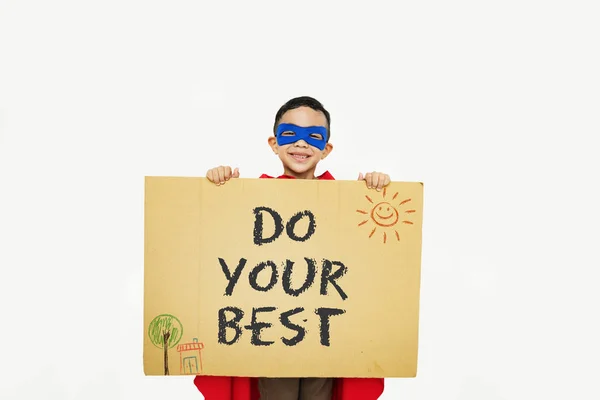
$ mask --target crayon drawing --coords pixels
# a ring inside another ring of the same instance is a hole
[[[180,375],[195,375],[202,372],[202,358],[201,351],[204,347],[204,343],[199,343],[197,338],[193,338],[193,342],[189,343],[180,344],[176,347],[180,355]]]
[[[378,229],[383,232],[383,243],[386,243],[388,239],[388,231],[393,231],[396,240],[400,242],[400,234],[395,226],[399,223],[410,225],[414,223],[407,218],[417,210],[409,209],[410,205],[404,206],[413,200],[409,198],[403,200],[396,205],[398,191],[388,201],[386,198],[387,192],[386,188],[383,188],[382,195],[382,199],[375,202],[371,196],[365,195],[366,200],[370,203],[370,209],[364,210],[360,209],[355,211],[366,218],[357,225],[360,226],[367,224],[368,222],[372,222],[376,225],[371,229],[368,237],[372,238]]]
[[[181,323],[175,316],[168,314],[161,314],[154,318],[149,325],[148,330],[148,335],[152,343],[157,347],[163,350],[164,375],[169,375],[168,354],[168,349],[177,345],[181,339],[183,332],[183,328]]]

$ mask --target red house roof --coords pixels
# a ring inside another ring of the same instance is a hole
[[[194,342],[190,343],[186,343],[177,345],[177,351],[180,352],[185,351],[202,350],[204,347],[203,343],[199,343],[197,339],[194,339]]]

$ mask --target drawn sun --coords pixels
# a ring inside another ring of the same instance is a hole
[[[382,201],[375,203],[371,197],[365,194],[365,198],[373,205],[369,211],[361,210],[355,210],[359,213],[369,217],[358,224],[359,227],[371,221],[376,225],[370,232],[369,238],[373,237],[379,227],[383,232],[383,242],[387,243],[388,231],[392,230],[397,240],[400,241],[400,235],[398,231],[395,227],[400,222],[404,224],[413,225],[413,222],[406,219],[401,219],[401,215],[406,218],[405,214],[412,214],[417,210],[411,209],[402,209],[404,205],[411,202],[411,198],[402,200],[397,206],[393,206],[399,193],[396,192],[390,200],[386,200],[386,188],[383,188],[382,195]]]

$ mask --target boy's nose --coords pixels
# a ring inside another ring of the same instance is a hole
[[[295,146],[300,147],[308,147],[308,143],[306,142],[302,139],[300,139],[294,143]]]

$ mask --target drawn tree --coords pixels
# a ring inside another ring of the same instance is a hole
[[[168,349],[177,345],[182,338],[183,330],[182,324],[175,316],[168,314],[161,314],[153,319],[149,325],[148,334],[151,341],[155,346],[163,350],[164,354],[164,374],[169,376],[168,357]]]

